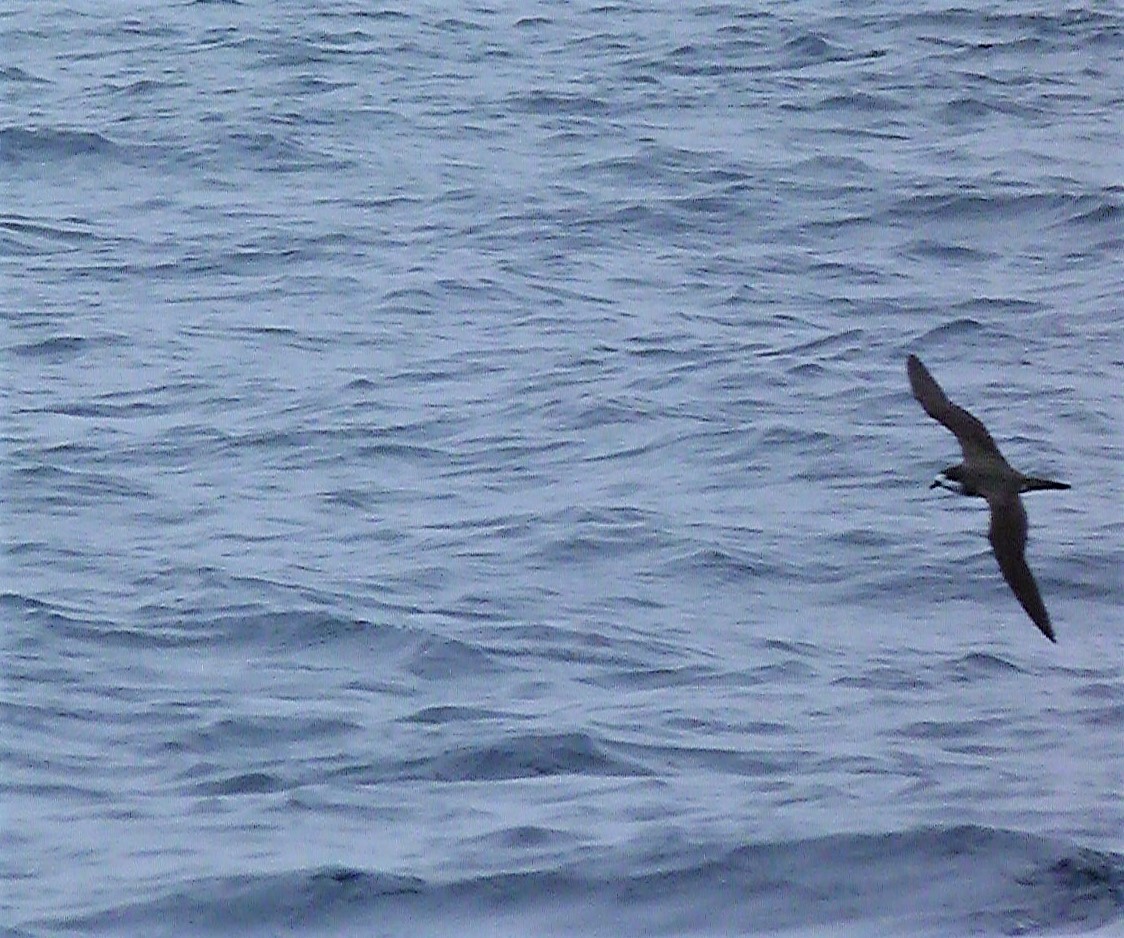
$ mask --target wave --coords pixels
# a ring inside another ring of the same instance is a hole
[[[648,769],[612,753],[608,747],[586,733],[561,733],[532,734],[484,745],[464,746],[436,755],[406,761],[396,770],[382,771],[380,780],[404,780],[458,782],[496,781],[577,774],[591,776],[616,776],[647,775]]]
[[[0,162],[19,164],[27,162],[48,162],[61,159],[89,156],[114,156],[119,150],[118,145],[100,133],[80,130],[49,128],[28,128],[9,126],[0,129]]]
[[[1053,933],[1124,926],[1124,855],[1085,848],[1021,832],[973,826],[953,826],[884,833],[862,833],[728,847],[670,848],[658,845],[619,861],[582,860],[439,879],[339,866],[200,879],[170,890],[167,894],[51,924],[60,930],[90,933],[199,934],[268,934],[281,930],[303,934],[535,934],[546,930],[559,935],[764,934],[830,928],[832,934],[909,934],[913,935]],[[496,841],[496,849],[557,847],[560,842],[552,831],[521,827]]]

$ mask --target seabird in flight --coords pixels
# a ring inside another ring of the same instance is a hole
[[[952,403],[919,359],[911,353],[907,362],[907,371],[913,394],[929,416],[941,423],[957,437],[963,454],[964,463],[944,469],[930,487],[944,487],[959,494],[986,498],[990,509],[989,539],[1002,574],[1029,617],[1049,640],[1056,642],[1055,634],[1035,580],[1025,560],[1025,548],[1027,537],[1027,517],[1020,498],[1021,493],[1039,490],[1058,490],[1071,488],[1065,483],[1023,475],[1008,464],[984,425],[969,412]]]

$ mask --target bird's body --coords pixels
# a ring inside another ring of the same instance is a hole
[[[907,370],[913,394],[928,414],[952,432],[960,443],[964,460],[962,464],[945,468],[931,487],[941,486],[965,495],[987,499],[991,516],[989,539],[1003,576],[1028,615],[1048,639],[1056,641],[1050,619],[1033,576],[1025,560],[1028,519],[1019,494],[1029,491],[1070,488],[1069,484],[1024,475],[1008,465],[984,425],[969,412],[952,403],[919,359],[911,354],[907,361]]]

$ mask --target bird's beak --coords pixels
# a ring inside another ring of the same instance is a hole
[[[943,487],[941,478],[937,476],[931,483],[929,487],[930,490],[935,489],[933,488]]]

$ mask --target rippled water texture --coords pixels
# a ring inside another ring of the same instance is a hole
[[[241,934],[1067,934],[1124,930],[1124,480],[1121,469],[1124,404],[1124,17],[1117,6],[888,4],[866,10],[817,4],[315,5],[246,2],[10,7],[0,15],[3,528],[0,933],[11,936]],[[1060,640],[1045,642],[1002,581],[988,546],[986,505],[927,488],[959,448],[911,397],[904,362],[911,351],[989,428],[1013,466],[1074,487],[1027,496],[1030,560]]]

